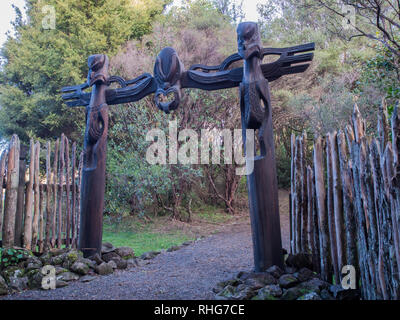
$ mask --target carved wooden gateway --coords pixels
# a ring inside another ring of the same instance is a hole
[[[259,30],[255,22],[243,22],[237,27],[238,41],[238,52],[230,56],[217,66],[193,65],[186,71],[174,48],[166,47],[157,56],[153,76],[147,73],[128,81],[116,76],[108,76],[108,58],[104,55],[95,55],[88,58],[89,74],[87,83],[81,85],[62,88],[63,98],[68,106],[86,106],[86,126],[84,148],[84,165],[82,181],[81,210],[81,222],[79,242],[79,248],[88,256],[100,251],[102,234],[102,219],[104,204],[105,170],[108,115],[108,105],[112,105],[137,101],[153,93],[155,102],[159,109],[167,113],[179,107],[182,88],[196,88],[206,90],[217,90],[235,87],[239,87],[243,138],[244,145],[246,141],[246,128],[258,131],[259,151],[253,158],[246,157],[247,162],[252,161],[254,169],[247,177],[248,191],[254,253],[255,271],[263,271],[271,265],[283,266],[283,259],[280,228],[277,181],[273,133],[271,104],[268,83],[286,75],[304,72],[313,58],[313,53],[303,53],[314,50],[314,43],[285,48],[262,48]],[[268,55],[276,55],[280,56],[275,62],[262,64],[262,59]],[[228,69],[232,64],[243,59],[243,67]],[[112,89],[107,87],[113,82],[118,82],[122,88]],[[164,102],[159,97],[173,95],[172,101]],[[90,86],[94,86],[90,94],[82,91]]]

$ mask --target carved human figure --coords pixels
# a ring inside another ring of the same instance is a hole
[[[93,86],[90,102],[86,109],[86,126],[84,142],[84,160],[82,176],[81,197],[81,220],[80,225],[79,248],[87,256],[100,252],[102,240],[102,220],[104,205],[105,179],[106,149],[107,145],[108,125],[108,106],[106,102],[106,90],[109,84],[108,69],[109,64],[108,57],[102,54],[89,56],[88,62],[89,70],[87,82],[88,86]]]
[[[237,30],[238,42],[238,53],[243,59],[243,77],[240,87],[240,102],[243,137],[244,144],[246,144],[246,129],[258,130],[258,135],[260,150],[260,154],[251,159],[245,160],[254,162],[253,171],[247,177],[250,213],[253,239],[255,268],[256,272],[263,271],[272,265],[283,266],[283,260],[280,229],[277,182],[272,121],[269,86],[262,71],[261,64],[263,56],[260,36],[257,24],[252,22],[239,23]]]
[[[159,109],[167,113],[178,108],[181,98],[181,79],[184,71],[184,67],[174,49],[170,47],[163,48],[156,59],[154,70],[154,78],[157,84],[157,89],[155,93],[155,103]],[[172,93],[174,97],[173,100],[165,102],[160,99],[163,95],[166,99]]]

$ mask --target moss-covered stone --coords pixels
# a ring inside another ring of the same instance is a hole
[[[4,295],[8,294],[8,286],[5,280],[1,275],[0,278],[0,295]]]
[[[289,289],[284,292],[281,298],[283,300],[295,300],[304,295],[311,292],[304,289],[301,289],[297,287],[294,287]]]
[[[8,283],[12,277],[23,277],[26,271],[18,266],[10,266],[2,271],[2,275],[7,282]]]

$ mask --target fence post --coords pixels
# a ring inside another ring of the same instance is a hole
[[[319,228],[320,248],[321,270],[321,277],[326,281],[331,282],[331,269],[330,254],[329,231],[328,218],[326,208],[326,194],[324,174],[323,147],[323,141],[321,137],[318,137],[314,144],[314,171],[315,177],[316,195],[316,199],[318,214]]]
[[[18,187],[19,179],[19,163],[20,143],[19,139],[17,135],[13,135],[10,142],[8,156],[7,179],[6,186],[5,203],[2,238],[2,243],[3,247],[13,247],[15,239],[15,223],[17,204]]]
[[[70,247],[70,229],[71,225],[70,218],[70,159],[69,146],[69,142],[67,137],[65,137],[65,143],[66,163],[66,238],[66,247]]]
[[[48,250],[50,246],[50,241],[51,237],[50,233],[52,221],[52,216],[51,203],[50,198],[51,200],[51,163],[50,159],[51,155],[51,143],[47,141],[46,156],[46,220],[45,235],[45,239],[44,250]]]
[[[36,141],[35,148],[35,156],[34,154],[35,159],[34,172],[34,215],[32,227],[32,250],[36,252],[36,248],[38,236],[38,232],[40,213],[40,178],[39,174],[40,174],[39,170],[40,166],[40,143]]]
[[[62,214],[62,204],[63,194],[64,172],[64,157],[65,143],[64,134],[61,135],[60,145],[59,166],[59,185],[60,193],[58,199],[58,228],[57,247],[61,249],[62,243],[62,227],[63,223]]]
[[[32,238],[32,225],[33,211],[32,213],[33,205],[33,193],[34,173],[35,159],[34,155],[35,153],[35,146],[32,138],[30,141],[30,154],[29,175],[29,179],[26,191],[26,205],[24,225],[24,239],[23,244],[26,249],[31,250]]]
[[[2,152],[0,160],[0,230],[2,230],[3,220],[3,210],[4,206],[3,197],[3,189],[5,180],[4,179],[6,164],[6,159],[8,154],[8,150],[7,149]]]
[[[59,144],[60,142],[58,138],[55,144],[55,145],[55,147],[53,169],[53,201],[52,222],[52,229],[51,246],[54,248],[56,244],[56,237],[57,231],[56,227],[57,205],[57,190],[58,192],[57,179],[58,175],[57,174],[58,162]]]
[[[76,185],[75,181],[76,177],[76,143],[74,142],[72,146],[72,154],[71,158],[72,162],[71,181],[72,189],[72,200],[71,221],[71,232],[72,236],[71,239],[71,243],[72,247],[75,247],[76,239],[76,214],[75,216],[76,208]]]
[[[17,206],[15,226],[15,243],[14,241],[15,246],[22,247],[23,220],[24,214],[25,205],[24,207],[25,201],[25,184],[26,162],[26,158],[28,150],[27,146],[20,144],[19,175],[19,181],[17,201]]]

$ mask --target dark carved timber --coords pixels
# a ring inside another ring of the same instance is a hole
[[[278,199],[278,191],[273,133],[271,104],[268,81],[265,77],[261,66],[262,56],[261,40],[257,24],[252,22],[239,23],[237,31],[239,55],[244,59],[244,70],[243,79],[240,85],[240,102],[242,122],[243,139],[246,143],[246,129],[258,130],[258,136],[260,148],[260,155],[256,155],[252,160],[246,157],[246,161],[253,161],[254,169],[247,177],[248,194],[252,232],[255,272],[261,272],[273,265],[283,267],[283,260]]]
[[[181,88],[196,88],[210,91],[229,88],[238,87],[243,77],[243,68],[235,68],[231,70],[225,70],[234,62],[243,59],[236,53],[225,60],[221,65],[208,67],[203,65],[194,65],[187,70],[181,73]],[[261,65],[264,77],[270,82],[275,80],[285,75],[305,72],[310,65],[303,62],[312,61],[313,57],[312,53],[296,55],[295,54],[314,50],[314,43],[299,46],[284,48],[266,48],[262,49],[262,53],[263,57],[267,55],[280,55],[279,59],[274,62]],[[138,101],[148,95],[157,92],[157,81],[149,74],[143,74],[142,76],[126,82],[124,88],[110,89],[106,90],[106,101],[108,105],[113,105]],[[65,87],[60,90],[65,93],[62,96],[68,106],[72,107],[79,106],[86,106],[89,104],[91,93],[82,91],[89,86],[85,83],[80,85]],[[300,65],[295,65],[299,63],[303,63]],[[199,68],[204,71],[198,71]]]
[[[283,266],[279,215],[278,194],[270,96],[268,83],[286,75],[304,72],[309,66],[308,62],[312,61],[314,53],[304,53],[314,50],[314,43],[284,48],[262,48],[257,23],[245,22],[238,25],[238,52],[230,56],[217,66],[193,65],[186,71],[175,50],[169,47],[163,49],[157,57],[154,69],[154,77],[147,73],[128,81],[116,76],[108,77],[106,68],[108,63],[106,56],[98,55],[89,58],[90,72],[88,82],[84,84],[62,88],[62,98],[69,107],[87,106],[87,127],[85,137],[85,165],[82,184],[82,194],[80,248],[84,250],[86,255],[99,251],[101,246],[102,215],[104,198],[105,159],[107,131],[107,105],[112,105],[138,101],[150,94],[154,94],[155,103],[159,109],[167,113],[179,106],[182,88],[195,88],[209,91],[236,87],[240,87],[240,103],[242,119],[243,140],[246,144],[246,129],[257,129],[260,146],[260,154],[251,159],[246,160],[254,163],[254,171],[247,176],[248,190],[254,252],[255,271],[263,271],[271,265]],[[269,55],[280,56],[275,62],[262,64],[263,58]],[[243,59],[243,67],[228,69],[232,64]],[[122,88],[112,89],[106,88],[113,82],[118,82]],[[168,101],[162,99],[169,95],[173,95],[173,99]],[[93,85],[92,93],[83,91]]]
[[[88,62],[89,67],[88,86],[93,86],[93,89],[90,102],[86,109],[86,126],[84,142],[84,159],[82,175],[81,196],[81,213],[79,243],[78,248],[83,252],[86,257],[100,252],[102,243],[102,226],[104,206],[105,180],[106,150],[106,145],[108,130],[108,106],[106,103],[106,90],[109,84],[108,73],[108,56],[99,54],[89,57]]]

